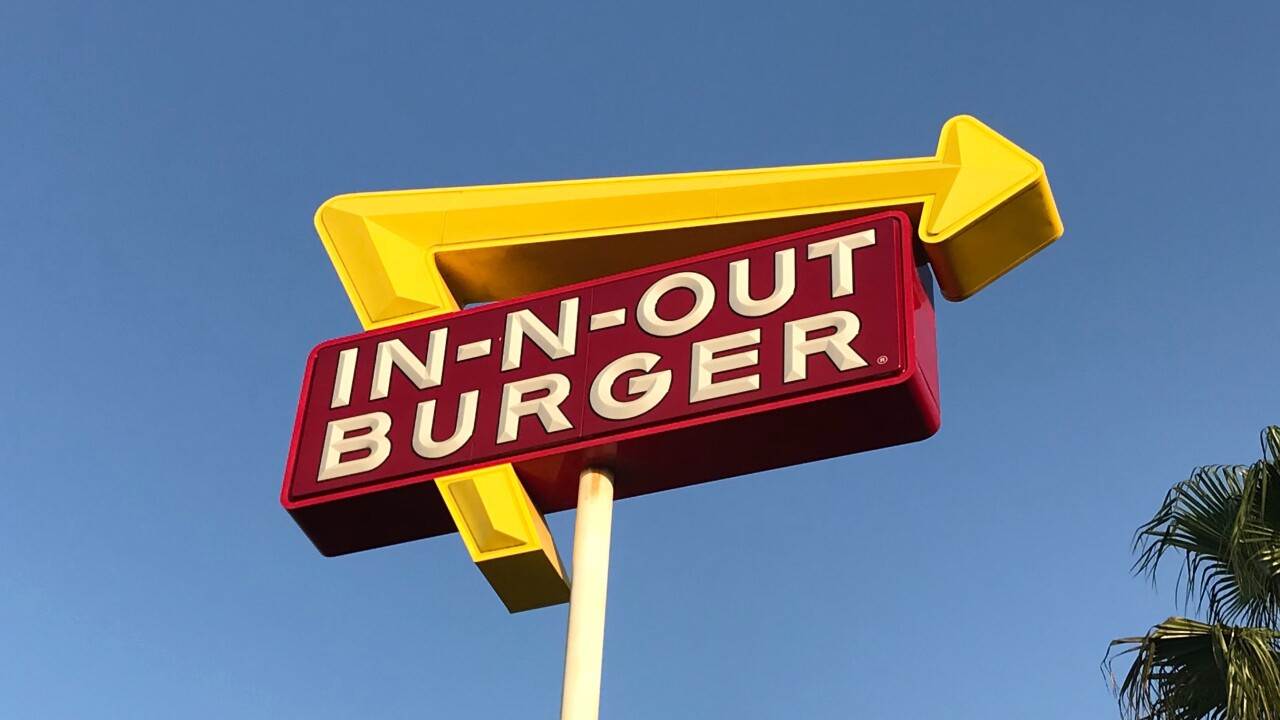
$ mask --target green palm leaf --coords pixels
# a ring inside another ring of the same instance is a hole
[[[1270,427],[1262,433],[1263,458],[1250,466],[1205,466],[1172,488],[1154,517],[1137,531],[1134,548],[1139,554],[1134,570],[1152,577],[1170,553],[1182,559],[1182,580],[1186,602],[1206,608],[1211,618],[1225,622],[1240,621],[1274,627],[1280,619],[1280,428]]]
[[[1114,640],[1103,665],[1115,684],[1110,666],[1121,655],[1134,654],[1133,663],[1117,689],[1122,716],[1130,720],[1280,720],[1280,632],[1267,628],[1207,624],[1184,618],[1171,618],[1154,627],[1146,636]],[[1112,651],[1128,646],[1113,656]]]

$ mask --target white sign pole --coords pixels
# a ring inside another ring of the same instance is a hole
[[[561,720],[597,720],[599,711],[613,498],[614,493],[612,472],[607,469],[591,467],[581,471],[572,562],[572,578],[561,714]]]

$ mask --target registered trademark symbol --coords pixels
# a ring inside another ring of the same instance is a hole
[[[887,364],[888,360],[887,356],[882,356],[877,357],[877,363],[881,365]]]

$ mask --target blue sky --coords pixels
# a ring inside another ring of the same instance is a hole
[[[329,560],[319,556],[277,502],[304,359],[313,345],[360,328],[310,222],[328,196],[356,191],[766,166],[929,155],[947,117],[970,112],[1043,160],[1068,230],[1061,241],[970,301],[939,308],[943,430],[929,442],[626,501],[616,507],[602,718],[1072,718],[1117,716],[1097,665],[1111,638],[1139,633],[1177,610],[1171,584],[1155,591],[1129,574],[1131,532],[1195,465],[1256,460],[1258,430],[1280,420],[1274,276],[1280,261],[1273,207],[1280,176],[1276,134],[1279,7],[1274,3],[847,3],[256,3],[8,3],[0,9],[0,338],[0,718],[351,718],[554,717],[558,707],[565,609],[508,616],[453,536]],[[565,512],[549,519],[566,550],[574,518]]]

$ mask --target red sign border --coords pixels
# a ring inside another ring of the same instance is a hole
[[[634,270],[451,313],[450,318],[509,306],[517,307],[532,300],[584,288],[606,280],[618,280],[670,267],[675,268],[694,260],[710,260],[785,240],[888,219],[898,224],[903,237],[902,254],[899,264],[905,297],[901,310],[904,366],[898,374],[864,383],[795,396],[659,425],[622,432],[603,443],[597,438],[539,449],[454,471],[450,475],[505,464],[516,465],[546,458],[596,454],[593,449],[653,436],[660,436],[707,425],[716,425],[789,408],[798,407],[905,384],[914,379],[924,380],[926,397],[917,398],[917,409],[923,410],[926,435],[903,441],[910,442],[930,437],[940,424],[933,308],[917,274],[914,254],[915,230],[907,215],[900,211],[887,211],[657,265]],[[342,547],[332,550],[333,543],[320,541],[303,517],[326,508],[342,515],[335,507],[345,500],[371,499],[416,486],[427,488],[437,497],[432,476],[417,475],[344,490],[294,501],[289,495],[308,396],[307,391],[319,352],[329,346],[344,343],[366,333],[355,333],[318,344],[309,355],[301,388],[280,498],[281,503],[325,555],[336,555],[455,531],[445,510],[444,517],[451,525],[447,528],[428,528],[425,532],[385,542],[336,543]],[[391,327],[404,328],[440,322],[439,316]],[[619,499],[655,491],[651,490],[634,493],[619,492]],[[546,508],[539,503],[541,511],[559,511],[560,507]],[[537,493],[530,487],[531,494],[537,502]],[[912,388],[912,397],[922,394]],[[443,500],[439,501],[439,510],[444,511]]]

